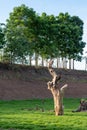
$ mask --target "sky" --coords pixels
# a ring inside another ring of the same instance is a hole
[[[50,15],[52,14],[56,16],[58,16],[60,12],[64,13],[68,12],[70,15],[71,16],[78,16],[82,21],[83,19],[84,24],[84,28],[83,41],[86,42],[87,42],[87,14],[86,16],[87,10],[87,0],[0,0],[0,23],[6,23],[6,19],[10,18],[9,17],[9,13],[13,11],[13,8],[22,5],[20,4],[24,4],[30,8],[33,8],[34,11],[36,11],[36,13],[40,15],[42,12],[46,12],[46,14]],[[82,62],[75,62],[75,69],[77,69],[84,70],[85,68],[85,62],[83,59]],[[84,49],[84,56],[87,55],[85,52],[87,51],[87,44],[86,47]]]

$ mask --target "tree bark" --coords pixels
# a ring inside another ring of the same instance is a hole
[[[79,107],[75,110],[71,111],[73,112],[76,112],[87,111],[87,101],[83,99],[81,99]]]
[[[44,60],[42,56],[42,67],[44,67]]]
[[[48,65],[48,69],[53,78],[51,82],[50,80],[47,84],[48,86],[48,88],[51,92],[53,96],[54,102],[54,106],[55,114],[56,116],[61,115],[65,114],[64,113],[63,106],[63,99],[64,91],[67,87],[69,85],[65,84],[63,87],[59,88],[61,87],[58,87],[58,84],[61,78],[61,75],[57,75],[53,68],[52,67],[53,61],[50,61]]]
[[[69,69],[71,69],[71,59],[69,59]]]
[[[39,54],[35,53],[35,65],[37,68],[38,64],[38,55]]]
[[[32,66],[32,56],[30,54],[29,59],[29,65]]]
[[[74,58],[73,60],[73,71],[74,69]]]

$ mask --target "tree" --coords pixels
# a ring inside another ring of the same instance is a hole
[[[3,48],[3,47],[5,43],[5,39],[4,28],[3,29],[2,25],[5,25],[1,23],[0,26],[0,49]]]
[[[52,93],[54,100],[54,106],[55,114],[56,116],[61,115],[65,114],[64,113],[64,111],[63,108],[64,110],[63,105],[63,98],[64,92],[68,85],[66,84],[62,87],[60,89],[60,86],[58,86],[59,82],[61,78],[61,75],[57,75],[53,68],[52,67],[53,61],[51,61],[53,60],[49,61],[48,67],[49,71],[53,78],[51,82],[50,80],[47,84],[48,86],[48,88]]]
[[[52,38],[53,34],[53,30],[51,29],[53,29],[51,25],[52,25],[52,21],[54,21],[51,19],[55,19],[54,16],[49,16],[45,13],[42,13],[42,15],[38,17],[38,21],[39,25],[37,31],[38,29],[38,31],[37,35],[38,33],[37,37],[36,41],[37,39],[37,43],[35,43],[35,47],[37,47],[35,49],[37,52],[38,53],[43,57],[46,58],[50,57],[48,56],[52,57],[53,53],[53,48],[54,50],[53,45],[53,39]]]
[[[32,50],[32,44],[35,38],[35,32],[34,34],[35,28],[34,29],[35,21],[35,10],[34,12],[32,8],[30,8],[30,9],[24,5],[20,5],[22,6],[16,7],[14,8],[12,14],[11,12],[8,21],[7,19],[6,29],[6,33],[7,45],[6,49],[10,54],[12,58],[10,59],[14,59],[11,61],[13,61],[18,58],[18,59],[22,59],[22,60],[26,58],[27,55],[31,55],[33,53]]]
[[[54,20],[55,22],[55,17],[52,15],[50,16],[45,13],[42,13],[42,15],[37,17],[37,21],[36,26],[37,30],[36,28],[37,32],[36,30],[36,37],[35,39],[33,48],[37,57],[35,58],[37,58],[39,54],[44,60],[46,58],[47,60],[50,56],[50,58],[54,57],[55,48],[55,44],[53,42],[53,34],[54,30],[53,32],[54,27],[52,27],[53,23]]]
[[[70,62],[72,60],[70,59],[79,60],[78,57],[81,57],[82,51],[83,53],[83,49],[85,46],[85,42],[83,42],[81,38],[83,33],[83,24],[82,20],[78,19],[80,18],[75,16],[71,17],[68,13],[62,14],[64,13],[60,13],[59,16],[54,17],[53,15],[49,15],[49,16],[45,13],[44,12],[40,18],[41,22],[41,24],[40,22],[41,27],[39,31],[40,31],[40,40],[39,44],[37,43],[39,45],[40,55],[47,58],[53,58],[62,57],[62,60],[68,58]],[[78,46],[80,47],[77,47]]]
[[[80,18],[76,16],[72,16],[72,18],[68,13],[62,14],[64,13],[60,13],[58,17],[57,15],[57,20],[59,32],[57,40],[58,41],[56,45],[62,58],[65,57],[63,58],[68,58],[69,60],[74,59],[74,60],[78,60],[78,57],[81,57],[83,51],[83,47],[84,48],[86,43],[82,41],[83,29],[83,22]]]
[[[35,55],[36,67],[38,64],[38,57],[41,56],[42,58],[43,59],[62,57],[62,60],[63,59],[67,58],[71,60],[72,59],[76,60],[80,59],[77,57],[81,57],[83,50],[83,49],[85,46],[85,42],[82,41],[83,28],[83,24],[82,20],[78,19],[80,18],[76,16],[71,17],[68,13],[62,14],[64,13],[60,13],[59,16],[49,15],[45,14],[47,13],[42,13],[42,15],[41,16],[37,15],[35,11],[33,9],[29,8],[24,5],[20,5],[22,6],[16,7],[14,8],[12,13],[10,13],[10,16],[8,20],[7,19],[6,30],[6,35],[7,43],[6,50],[10,55],[12,61],[13,58],[13,62],[16,58],[25,60],[28,55],[30,56],[30,60],[32,55]]]

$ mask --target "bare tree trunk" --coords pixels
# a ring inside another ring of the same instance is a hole
[[[30,54],[29,59],[29,65],[32,66],[32,56]]]
[[[44,66],[44,60],[42,56],[42,66]]]
[[[37,68],[38,64],[38,55],[39,54],[35,53],[35,65]]]
[[[66,57],[65,64],[65,69],[67,69],[67,62],[68,62]]]
[[[73,60],[73,71],[74,69],[74,58]]]
[[[66,58],[63,58],[63,68],[66,69],[67,69],[67,62]]]
[[[71,69],[71,59],[69,59],[69,69]]]
[[[57,57],[57,68],[61,68],[61,64],[60,57]]]
[[[49,71],[53,78],[51,82],[50,80],[47,84],[48,86],[48,88],[51,92],[53,96],[54,102],[54,106],[55,114],[56,116],[61,115],[65,114],[64,113],[63,106],[63,99],[64,91],[67,87],[69,85],[65,84],[63,87],[59,88],[61,87],[58,87],[59,80],[61,79],[61,75],[57,75],[53,68],[52,67],[53,61],[50,61],[48,67]]]
[[[57,68],[59,68],[59,57],[57,57]]]

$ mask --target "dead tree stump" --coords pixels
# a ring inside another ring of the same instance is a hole
[[[75,110],[71,111],[73,112],[76,112],[87,111],[87,101],[83,99],[82,100],[81,98],[79,107]]]
[[[65,114],[64,113],[63,100],[64,91],[67,87],[69,85],[66,84],[60,88],[59,86],[58,88],[58,84],[61,78],[61,75],[57,75],[53,68],[52,67],[53,61],[51,60],[48,64],[48,69],[53,78],[52,77],[52,81],[50,81],[47,83],[48,87],[48,88],[51,92],[53,96],[54,102],[54,106],[55,114],[56,116],[61,115]]]

